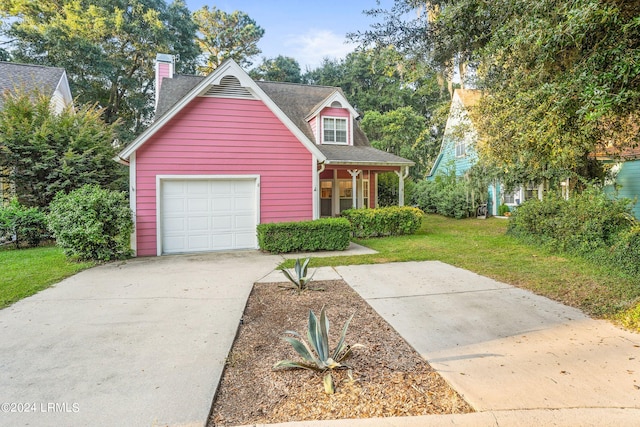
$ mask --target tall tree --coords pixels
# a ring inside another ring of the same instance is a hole
[[[302,82],[302,77],[299,63],[293,58],[280,55],[275,58],[263,58],[262,64],[250,71],[251,77],[256,80],[261,80],[281,82],[300,83]]]
[[[107,188],[118,189],[123,167],[112,160],[117,150],[112,146],[115,136],[115,124],[105,124],[101,118],[104,111],[88,105],[75,111],[70,107],[58,115],[52,112],[49,97],[39,93],[29,93],[21,91],[13,95],[5,95],[3,108],[0,112],[0,177],[14,185],[19,201],[25,205],[46,207],[58,191],[68,192],[85,184],[97,184]]]
[[[487,94],[476,111],[483,140],[480,152],[507,175],[523,180],[560,179],[570,176],[592,178],[600,173],[593,160],[593,154],[611,145],[622,149],[640,144],[639,118],[640,104],[640,2],[620,0],[586,0],[567,2],[551,0],[498,0],[490,2],[475,0],[436,0],[432,1],[396,0],[391,10],[372,10],[371,14],[385,17],[384,23],[354,36],[362,43],[393,43],[403,51],[423,54],[441,68],[450,68],[455,61],[474,63],[477,67],[477,83]]]
[[[198,28],[197,43],[203,54],[204,64],[199,65],[198,70],[205,75],[217,68],[225,59],[231,58],[245,68],[252,64],[250,58],[262,53],[257,44],[264,34],[264,30],[244,12],[238,11],[227,13],[215,7],[205,6],[193,13],[193,18]]]
[[[159,52],[179,55],[180,60],[177,64],[177,71],[192,72],[199,51],[194,41],[196,28],[183,0],[177,0],[169,5],[163,0],[41,0],[35,2],[29,0],[15,0],[0,3],[0,14],[11,19],[2,35],[11,41],[11,53],[16,61],[63,67],[67,71],[74,94],[80,103],[96,102],[105,109],[104,118],[110,124],[120,119],[122,127],[120,138],[127,141],[140,132],[148,123],[153,112],[154,58]]]
[[[437,138],[431,138],[430,131],[427,127],[427,121],[425,117],[420,115],[411,107],[403,107],[384,113],[368,110],[360,124],[374,147],[414,161],[416,165],[411,168],[411,177],[416,180],[424,178],[438,153],[439,144]]]
[[[335,60],[325,59],[319,68],[305,73],[304,80],[308,83],[341,87],[353,105],[359,110],[385,112],[409,105],[417,112],[428,118],[440,103],[447,102],[449,98],[434,69],[418,58],[404,55],[391,46],[373,49],[365,49],[348,54],[344,60]]]

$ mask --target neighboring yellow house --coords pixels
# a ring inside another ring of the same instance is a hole
[[[53,111],[59,113],[63,111],[65,107],[72,105],[72,97],[67,77],[66,72],[63,68],[41,66],[37,65],[12,63],[0,61],[0,110],[3,108],[5,96],[15,93],[16,90],[37,90],[46,94],[50,94],[51,98],[50,104]],[[8,182],[0,176],[0,204],[6,204],[15,194],[15,190],[10,182]]]

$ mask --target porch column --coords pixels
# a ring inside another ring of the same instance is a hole
[[[394,171],[399,178],[399,206],[404,206],[404,179],[408,176],[409,168],[407,167],[403,170],[402,166],[399,171]]]
[[[357,208],[357,176],[363,171],[359,170],[355,169],[356,170],[348,170],[348,171],[352,178],[352,208],[355,209]]]
[[[340,200],[339,189],[338,172],[335,168],[333,171],[332,192],[332,216],[336,216],[340,214]]]

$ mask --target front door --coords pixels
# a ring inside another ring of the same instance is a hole
[[[332,216],[332,209],[333,181],[329,180],[321,180],[320,205],[320,215],[323,217],[328,217]]]

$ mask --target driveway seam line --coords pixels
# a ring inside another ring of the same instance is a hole
[[[392,296],[384,297],[376,297],[364,298],[367,300],[398,299],[405,298],[419,297],[422,296],[437,296],[459,294],[476,293],[485,292],[489,292],[505,290],[510,290],[510,288],[495,288],[491,289],[487,289],[466,291],[457,291],[437,293],[420,294],[408,295]]]

